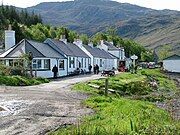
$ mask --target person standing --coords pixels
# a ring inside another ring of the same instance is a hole
[[[57,78],[58,69],[56,65],[55,65],[52,70],[52,71],[54,74],[54,78]]]
[[[91,75],[92,66],[89,64],[88,70],[89,68],[89,72]]]
[[[99,74],[99,67],[96,63],[96,74]]]
[[[93,68],[94,74],[96,74],[97,68],[96,70],[96,66],[95,64]]]

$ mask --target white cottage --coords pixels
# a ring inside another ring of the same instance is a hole
[[[163,66],[164,70],[171,72],[173,72],[180,73],[180,56],[175,54],[176,55],[173,55],[163,60]]]
[[[32,64],[34,76],[36,72],[37,77],[51,78],[53,76],[52,69],[55,65],[60,66],[60,65],[65,69],[63,70],[59,70],[58,76],[66,76],[67,74],[67,67],[65,66],[67,62],[67,59],[61,54],[56,51],[47,44],[25,39],[24,39],[18,43],[19,44],[13,46],[0,55],[0,60],[4,62],[5,65],[10,66],[16,66],[18,58],[19,59],[24,54],[31,52],[33,56]],[[63,64],[60,64],[59,61],[63,61]]]
[[[91,61],[90,57],[77,46],[76,45],[71,43],[67,43],[67,40],[65,39],[61,39],[61,41],[59,40],[51,39],[47,39],[44,43],[50,44],[48,45],[50,46],[55,50],[62,54],[66,57],[68,61],[66,66],[68,71],[67,70],[68,75],[75,71],[77,68],[88,71],[88,66],[90,63],[90,59]]]
[[[98,45],[99,48],[104,50],[108,52],[115,57],[119,59],[115,59],[114,63],[116,63],[115,68],[119,68],[119,65],[124,65],[124,67],[126,62],[125,59],[125,53],[124,48],[118,48],[114,46],[113,42],[109,42],[101,40],[100,45]]]
[[[97,64],[99,67],[99,69],[100,71],[105,70],[109,70],[113,68],[113,67],[116,68],[117,63],[116,63],[118,58],[114,56],[111,55],[111,54],[104,50],[96,47],[93,47],[93,44],[91,43],[88,45],[83,45],[81,40],[77,40],[73,43],[75,44],[88,55],[91,59],[90,63],[92,66]]]

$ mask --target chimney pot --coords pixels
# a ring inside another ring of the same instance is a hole
[[[66,35],[61,35],[60,41],[65,42],[63,43],[67,44],[67,40],[65,36]]]

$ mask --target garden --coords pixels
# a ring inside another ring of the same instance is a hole
[[[23,86],[38,85],[44,83],[48,83],[49,81],[48,79],[37,77],[39,78],[35,77],[31,77],[30,73],[29,75],[28,73],[26,69],[25,69],[21,66],[17,67],[19,66],[14,67],[6,66],[2,64],[0,64],[0,85],[13,86]]]

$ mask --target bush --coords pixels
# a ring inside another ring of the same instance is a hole
[[[147,93],[151,91],[151,89],[147,81],[137,81],[135,82],[131,82],[127,84],[124,86],[126,90],[126,94],[128,94],[133,95],[131,94],[136,95],[144,95],[149,94]]]
[[[40,78],[28,78],[20,76],[0,76],[0,85],[15,86],[24,86],[37,85],[43,83],[48,83],[49,81],[48,79]]]
[[[10,75],[11,71],[11,68],[6,66],[2,64],[0,64],[0,75]]]

